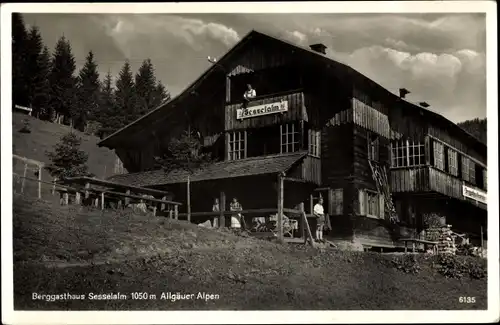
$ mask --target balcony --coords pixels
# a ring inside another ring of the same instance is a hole
[[[296,89],[290,91],[260,96],[258,96],[248,103],[245,109],[243,101],[238,103],[228,104],[225,107],[225,131],[229,130],[255,128],[272,125],[280,124],[285,122],[301,120],[307,120],[307,116],[305,112],[304,95],[302,89]]]
[[[486,192],[476,187],[467,185],[460,179],[444,172],[431,166],[421,166],[423,167],[403,168],[395,168],[390,170],[390,185],[392,193],[439,193],[449,197],[471,202],[485,209],[486,209]]]

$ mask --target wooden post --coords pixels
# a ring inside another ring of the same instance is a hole
[[[313,194],[310,194],[310,214],[313,214],[314,205],[313,200],[314,202],[314,198]]]
[[[79,205],[80,203],[81,205],[81,193],[77,191],[76,193],[75,204]]]
[[[68,205],[69,203],[69,193],[66,191],[64,194],[64,205]]]
[[[124,207],[128,207],[128,206],[130,203],[130,199],[129,197],[125,197],[124,202]],[[129,195],[130,195],[130,190],[128,190],[130,189],[126,190],[126,194]]]
[[[219,209],[220,213],[219,218],[219,228],[224,228],[225,226],[225,213],[224,215],[226,204],[226,197],[224,192],[222,191],[220,192]]]
[[[482,225],[480,230],[481,236],[481,247],[483,250],[484,246],[483,233],[483,227]]]
[[[42,178],[42,168],[43,167],[39,166],[38,171],[38,198],[41,199],[41,190],[42,182],[41,184]]]
[[[283,227],[283,219],[284,197],[284,173],[279,173],[278,176],[278,222],[277,226],[278,234],[278,240],[281,242],[285,241],[284,240]]]
[[[304,237],[304,241],[305,245],[307,243],[307,239],[309,239],[311,246],[314,247],[314,239],[313,237],[308,223],[306,214],[304,210],[304,204],[302,201],[300,204],[300,209],[299,209],[301,212],[303,222],[305,226],[305,230],[306,230],[308,236],[306,237]]]
[[[304,150],[308,149],[306,147],[307,143],[305,140],[305,133],[304,120],[300,120],[300,150]]]
[[[104,198],[104,192],[102,192],[101,195],[101,210],[104,210],[105,203]]]
[[[21,186],[21,193],[24,193],[24,188],[25,182],[27,171],[27,166],[28,166],[26,162],[24,168],[22,183]]]
[[[170,207],[169,212],[169,219],[173,219],[173,211]]]
[[[87,182],[85,185],[85,190],[86,188],[85,193],[85,199],[88,199],[90,194],[88,189],[90,188],[90,183]]]
[[[178,220],[179,216],[178,215],[178,206],[176,203],[174,206],[174,214],[175,220]]]
[[[57,179],[57,178],[56,176],[53,180],[52,195],[55,195],[55,191]]]
[[[153,216],[156,216],[157,208],[157,202],[153,202]]]
[[[189,223],[191,220],[191,212],[190,195],[191,197],[190,188],[190,176],[188,173],[187,180],[187,219]]]

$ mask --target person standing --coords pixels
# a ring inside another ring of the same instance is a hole
[[[212,212],[220,212],[220,208],[219,199],[217,198],[215,198],[214,203],[212,208]],[[214,227],[218,227],[218,216],[214,216],[214,218],[212,222],[212,226]]]
[[[317,204],[314,206],[313,213],[316,218],[317,222],[315,237],[316,241],[320,242],[324,242],[323,236],[323,232],[325,223],[325,217],[323,205],[323,199],[324,198],[320,197]]]
[[[239,212],[236,214],[231,216],[231,228],[237,228],[237,229],[241,228],[245,229],[245,224],[244,219],[241,213],[242,209],[243,211],[242,205],[238,202],[237,198],[233,198],[233,199],[230,205],[230,211]]]

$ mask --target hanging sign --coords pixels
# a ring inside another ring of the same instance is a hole
[[[483,191],[476,188],[471,187],[464,185],[463,186],[463,194],[464,196],[482,203],[487,204],[487,193]]]
[[[266,104],[245,108],[236,109],[236,119],[241,120],[248,118],[266,115],[279,113],[283,113],[288,111],[288,101],[280,101],[282,102],[277,102]]]

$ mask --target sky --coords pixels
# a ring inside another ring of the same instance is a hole
[[[157,78],[163,82],[174,96],[183,90],[210,66],[206,56],[220,57],[249,32],[253,29],[305,46],[320,42],[328,46],[327,55],[354,68],[394,93],[403,87],[411,91],[407,98],[411,102],[425,101],[431,105],[430,109],[456,122],[478,117],[486,118],[486,27],[485,14],[269,14],[61,14],[32,13],[23,15],[28,26],[38,25],[46,46],[52,51],[58,39],[63,35],[70,40],[77,63],[77,69],[81,68],[88,52],[93,50],[102,78],[109,70],[115,77],[127,58],[135,73],[144,59],[150,58],[155,68]]]

